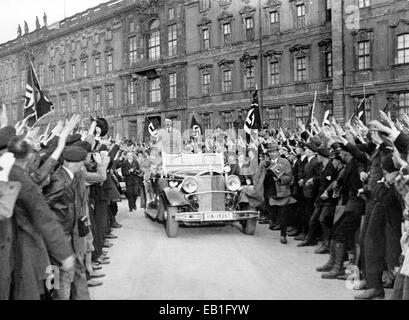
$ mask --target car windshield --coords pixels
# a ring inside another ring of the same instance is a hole
[[[203,170],[194,170],[190,169],[188,170],[175,170],[169,171],[169,174],[174,175],[192,176],[195,176],[200,173],[203,173]]]

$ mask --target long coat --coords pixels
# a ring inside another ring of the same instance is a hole
[[[304,177],[303,175],[304,182],[303,191],[304,197],[312,199],[314,199],[318,196],[319,176],[321,172],[322,168],[322,164],[318,161],[317,157],[315,157],[306,163],[304,170]],[[306,182],[311,179],[313,181],[311,185],[306,185]]]
[[[79,193],[82,190],[75,190],[74,178],[71,178],[66,170],[62,167],[52,175],[51,182],[44,190],[44,195],[49,206],[54,213],[58,221],[64,229],[66,242],[72,246],[72,250],[76,253],[78,261],[82,266],[83,260],[81,255],[84,251],[84,241],[79,239],[78,228],[78,220],[82,213],[82,207],[81,197]]]
[[[140,185],[140,178],[138,175],[137,171],[141,169],[137,161],[135,160],[131,163],[130,164],[128,160],[125,160],[122,164],[121,168],[122,174],[125,180],[127,192],[128,195],[134,195],[138,193],[138,188]],[[134,169],[134,171],[130,172],[131,169]]]
[[[8,300],[10,296],[11,274],[13,267],[14,258],[12,255],[12,241],[13,237],[12,226],[12,221],[11,217],[13,212],[15,203],[22,185],[18,182],[0,182],[0,255],[0,300]]]
[[[293,189],[293,193],[297,199],[301,199],[303,196],[303,188],[299,186],[299,181],[304,178],[305,171],[305,167],[308,161],[306,157],[302,160],[300,156],[295,162],[293,165],[293,172],[294,180]]]
[[[47,277],[46,270],[50,265],[49,255],[59,262],[63,261],[72,255],[73,251],[65,239],[64,231],[61,225],[59,224],[55,215],[49,208],[39,187],[31,179],[26,170],[14,164],[9,177],[9,181],[17,181],[21,183],[22,187],[16,202],[12,219],[14,227],[14,246],[15,262],[13,267],[14,271],[12,298],[18,300],[39,300],[44,288],[43,282]]]
[[[291,165],[288,160],[280,157],[277,162],[277,165],[272,164],[267,170],[266,165],[266,161],[261,162],[254,177],[254,189],[246,192],[246,196],[251,207],[258,207],[264,205],[266,200],[268,200],[270,205],[275,206],[282,206],[297,202],[291,195],[291,184],[293,181],[292,170]],[[267,184],[268,178],[273,173],[277,179],[274,183],[274,185]]]

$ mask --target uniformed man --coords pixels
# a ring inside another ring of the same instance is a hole
[[[162,151],[167,154],[180,154],[182,151],[182,137],[181,132],[177,129],[173,127],[173,121],[170,119],[165,119],[165,128],[158,130],[158,142]]]

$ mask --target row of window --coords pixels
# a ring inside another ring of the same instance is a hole
[[[82,112],[88,113],[92,111],[97,111],[97,112],[102,110],[102,95],[101,90],[97,89],[93,91],[94,100],[93,109],[90,108],[90,96],[89,92],[83,93],[82,95],[81,104],[79,104],[79,97],[77,94],[73,95],[70,95],[70,105],[68,105],[68,99],[67,95],[60,95],[59,101],[61,114],[65,115],[65,114],[69,113]],[[106,102],[107,110],[111,110],[115,108],[114,97],[114,87],[112,86],[107,87]],[[55,104],[55,98],[50,100]]]
[[[200,10],[206,10],[211,9],[212,4],[212,0],[200,0]],[[370,0],[359,0],[358,3],[358,7],[361,8],[369,7],[370,5]],[[215,0],[221,4],[228,4],[232,3],[232,0]],[[326,4],[327,8],[330,8],[331,6],[331,1],[333,0],[326,0]]]
[[[372,67],[372,51],[371,40],[358,41],[357,56],[358,58],[357,63],[358,70],[362,70],[367,69]],[[409,63],[409,33],[407,34],[397,35],[397,54],[395,62],[397,64],[404,64]]]
[[[358,49],[357,66],[360,71],[371,67],[371,51],[370,40],[358,42]],[[397,48],[397,64],[404,64],[409,63],[409,34],[398,35]],[[296,82],[303,82],[308,80],[308,65],[306,56],[301,56],[294,59],[294,78]],[[279,85],[280,83],[280,65],[279,61],[271,61],[268,65],[268,71],[269,77],[268,82],[270,86]],[[243,82],[243,88],[246,90],[255,88],[254,71],[254,66],[247,66],[244,71]],[[333,65],[332,52],[328,51],[324,53],[324,72],[323,76],[326,78],[332,78],[333,74]],[[222,71],[222,92],[232,92],[232,69]],[[211,75],[209,71],[203,72],[201,81],[202,85],[202,95],[210,95]]]
[[[75,80],[81,77],[85,78],[91,75],[89,73],[88,61],[84,60],[85,61],[81,61],[81,67],[80,74],[76,63],[70,63],[69,70],[64,66],[60,67],[59,80],[62,84],[68,80],[67,73],[68,71],[70,76],[70,80]],[[4,85],[0,84],[0,91],[3,95],[16,94],[18,89],[14,78],[13,80],[5,80]],[[45,64],[40,64],[37,68],[37,75],[40,85],[45,86]],[[93,59],[94,75],[100,75],[102,71],[101,68],[101,57],[97,57]],[[49,69],[49,78],[48,85],[55,85],[57,82],[56,70],[55,67]],[[109,53],[106,57],[106,72],[113,72],[113,54]],[[26,85],[27,79],[27,71],[22,69],[20,77],[20,89],[24,90]]]
[[[255,21],[253,16],[244,18],[244,40],[251,41],[255,39]],[[227,45],[231,44],[232,38],[232,22],[228,21],[221,25],[222,37],[223,44]],[[278,32],[280,28],[280,24],[279,11],[276,10],[269,12],[269,17],[270,33]],[[297,17],[297,27],[301,28],[305,26],[305,21],[306,13],[304,4],[299,4],[296,9]],[[202,49],[206,50],[210,49],[210,27],[206,26],[201,29],[202,45]]]
[[[307,56],[295,57],[295,82],[303,82],[308,80]],[[272,86],[280,85],[281,81],[280,70],[280,61],[270,61],[268,65],[268,75],[269,73],[268,84]],[[256,85],[255,76],[255,65],[251,65],[244,68],[243,79],[243,89],[246,90],[254,89]],[[223,93],[233,92],[233,84],[232,69],[226,69],[222,71],[221,82],[222,80],[221,88]],[[202,72],[201,76],[202,90],[203,95],[211,95],[211,72],[208,70]],[[332,78],[332,52],[324,52],[325,68],[325,78]]]
[[[244,18],[244,40],[251,41],[255,39],[255,25],[254,16]],[[272,34],[280,31],[280,12],[277,10],[268,11],[268,22],[271,35]],[[300,3],[296,5],[296,24],[297,28],[301,28],[305,27],[306,21],[306,7],[304,3]],[[222,41],[225,46],[231,44],[232,38],[232,22],[228,21],[221,25]],[[208,26],[201,28],[202,50],[206,50],[210,49],[210,30]],[[332,11],[332,0],[326,0],[325,3],[326,20],[330,22]],[[359,0],[358,5],[359,8],[365,8],[370,6],[370,0]],[[203,0],[201,6],[202,9],[209,9],[211,6],[211,0]]]

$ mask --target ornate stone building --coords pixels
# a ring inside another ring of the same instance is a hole
[[[18,37],[0,46],[0,93],[3,100],[9,106],[10,116],[14,121],[20,120],[23,113],[23,102],[27,72],[27,56],[32,55],[39,80],[57,108],[53,121],[79,112],[86,115],[95,112],[109,119],[112,134],[118,133],[131,138],[141,139],[146,116],[159,125],[167,117],[180,121],[183,130],[189,127],[193,111],[201,114],[205,127],[209,128],[218,125],[231,128],[242,125],[250,105],[251,92],[257,87],[260,91],[263,120],[274,126],[295,127],[297,119],[307,120],[317,90],[316,115],[319,119],[327,108],[341,121],[348,119],[365,95],[368,119],[378,116],[377,111],[387,105],[398,110],[409,110],[409,2],[405,0],[170,0],[114,0],[82,12],[51,25],[43,17],[43,26],[36,20],[36,30],[30,33],[27,22],[18,28]]]
[[[383,109],[387,106],[394,108],[398,111],[409,112],[409,2],[402,0],[389,1],[385,0],[362,0],[358,1],[346,0],[343,2],[334,0],[333,13],[334,71],[334,77],[333,81],[335,114],[340,118],[344,117],[348,120],[352,113],[365,96],[366,119],[378,118],[378,111]],[[345,14],[344,16],[345,22],[343,30],[341,21],[343,4]]]
[[[26,23],[24,36],[19,26],[17,39],[0,45],[0,92],[4,102],[9,106],[10,117],[14,122],[22,119],[29,55],[33,58],[36,71],[40,83],[54,104],[56,109],[52,120],[64,119],[75,113],[82,113],[87,120],[89,113],[103,115],[110,123],[111,134],[119,133],[130,138],[141,139],[145,116],[158,117],[157,122],[162,117],[180,117],[185,109],[184,68],[184,13],[183,2],[158,0],[152,1],[148,5],[145,1],[127,0],[109,1],[49,26],[45,16],[43,28],[37,24],[37,29],[30,33]]]
[[[404,0],[319,0],[315,1],[297,0],[224,0],[216,1],[206,0],[186,1],[186,13],[189,111],[200,112],[208,128],[223,118],[226,127],[233,127],[242,120],[249,107],[250,93],[256,86],[260,89],[263,119],[272,125],[282,125],[286,127],[294,127],[297,119],[307,119],[314,100],[314,91],[318,92],[316,115],[319,119],[326,110],[331,110],[336,118],[342,121],[348,120],[365,95],[368,119],[376,117],[379,109],[383,109],[385,105],[409,108],[409,75],[408,71],[409,53],[409,2]]]
[[[234,0],[204,1],[187,1],[186,6],[188,81],[189,111],[195,111],[201,114],[207,127],[213,126],[220,118],[226,127],[232,128],[236,125],[240,126],[250,106],[251,92],[257,87],[260,91],[260,102],[263,107],[263,119],[271,125],[282,125],[286,127],[294,127],[297,119],[307,119],[314,100],[315,89],[318,93],[317,111],[332,105],[332,43],[330,7],[326,1],[274,0]]]

